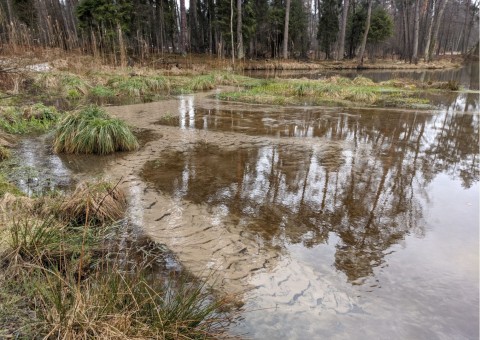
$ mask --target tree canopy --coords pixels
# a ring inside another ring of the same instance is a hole
[[[122,53],[134,58],[147,58],[153,54],[167,52],[179,53],[186,52],[217,54],[222,57],[227,57],[241,44],[247,58],[277,58],[281,56],[285,32],[289,32],[286,40],[289,58],[315,57],[320,59],[339,58],[337,49],[345,50],[347,58],[356,58],[365,26],[368,0],[290,0],[290,9],[286,18],[287,0],[189,0],[184,7],[186,0],[5,0],[0,3],[0,41],[2,45],[58,47],[71,51],[80,49],[85,53],[102,53],[107,56]],[[466,53],[478,43],[479,9],[479,0],[397,0],[389,2],[373,0],[373,8],[367,42],[367,56],[372,59],[377,54],[399,56],[407,61],[412,61],[412,54],[427,55],[429,59],[441,53]],[[343,42],[338,41],[345,31]]]

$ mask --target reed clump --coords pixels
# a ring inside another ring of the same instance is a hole
[[[102,224],[96,224],[94,210],[112,209],[111,203],[101,195],[112,195],[117,188],[104,182],[99,182],[88,187],[80,185],[71,197],[56,197],[64,202],[59,208],[53,200],[36,198],[31,200],[32,209],[23,209],[18,197],[11,196],[5,204],[19,209],[9,210],[3,217],[9,216],[0,226],[0,338],[114,339],[209,339],[225,337],[228,324],[231,322],[230,301],[220,298],[206,284],[183,271],[172,273],[152,272],[151,264],[130,255],[142,247],[141,237],[125,240],[123,223],[112,223],[110,218],[105,217]],[[74,204],[88,208],[80,216],[73,214],[58,215],[59,211]],[[157,252],[166,252],[162,247],[149,246],[148,250],[154,258],[161,258]],[[100,192],[93,203],[91,192]],[[122,205],[124,196],[118,191]]]
[[[85,223],[86,220],[97,224],[112,223],[122,218],[124,214],[127,204],[125,193],[122,189],[110,182],[105,181],[87,182],[85,181],[78,184],[74,192],[66,197],[60,207],[60,214],[63,220],[74,221],[79,224]]]
[[[118,151],[130,151],[138,149],[139,145],[137,140],[127,125],[121,120],[109,117],[105,110],[97,106],[90,106],[78,112],[68,114],[59,124],[56,130],[54,142],[54,151],[58,153],[85,154],[98,154],[103,155],[112,153]]]

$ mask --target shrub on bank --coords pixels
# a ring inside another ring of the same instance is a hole
[[[105,110],[96,106],[91,106],[78,112],[69,114],[62,120],[56,130],[54,142],[54,151],[58,153],[89,154],[109,154],[118,151],[130,151],[138,149],[138,141],[129,128],[124,122],[118,119],[109,117]]]

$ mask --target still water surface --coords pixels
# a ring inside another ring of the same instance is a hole
[[[201,144],[189,152],[167,152],[159,159],[146,162],[143,177],[163,192],[199,204],[206,204],[255,235],[262,247],[279,253],[273,264],[261,269],[249,279],[253,289],[247,293],[246,312],[233,330],[260,339],[272,338],[305,339],[329,338],[340,339],[477,339],[479,326],[478,243],[479,115],[472,113],[460,113],[445,109],[434,112],[321,109],[308,108],[286,109],[262,107],[246,110],[196,108],[193,97],[184,97],[179,120],[170,123],[183,130],[224,131],[259,136],[275,136],[287,143],[244,147],[230,152],[208,144]],[[305,146],[289,145],[287,140],[307,139]]]
[[[196,96],[184,96],[177,99],[178,120],[156,119],[156,132],[179,135],[197,132],[202,136],[193,147],[152,150],[141,161],[141,178],[159,192],[181,202],[204,207],[206,213],[218,218],[216,228],[227,227],[238,234],[239,243],[243,237],[252,239],[259,249],[255,255],[249,245],[234,252],[224,252],[229,264],[224,270],[248,270],[249,275],[238,275],[249,287],[244,296],[246,303],[241,320],[232,327],[232,332],[259,339],[479,339],[479,114],[472,112],[460,113],[451,105],[433,112],[363,109],[284,108],[269,106],[220,103],[213,98],[208,104],[196,101]],[[45,139],[23,140],[19,147],[19,154],[25,165],[41,168],[67,186],[73,173],[95,174],[128,157],[137,162],[135,154],[106,157],[58,157],[45,149]],[[163,105],[154,103],[127,107],[126,111],[154,117]],[[210,226],[191,220],[199,228],[190,235],[207,235]],[[237,147],[225,147],[229,138],[244,141]],[[264,259],[259,265],[250,263],[259,252]],[[207,239],[205,247],[212,247],[216,239]],[[187,246],[171,244],[179,251]]]
[[[371,79],[376,82],[386,81],[392,79],[410,79],[423,82],[436,81],[456,81],[464,88],[474,90],[479,90],[479,62],[472,62],[456,69],[418,70],[413,69],[409,70],[407,69],[389,70],[375,69],[359,70],[355,69],[349,70],[320,70],[310,71],[266,70],[247,71],[245,74],[249,76],[263,78],[299,78],[320,79],[338,75],[350,78],[354,78],[358,76],[363,76]],[[404,63],[399,63],[400,68]]]

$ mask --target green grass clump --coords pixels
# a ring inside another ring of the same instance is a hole
[[[454,80],[450,80],[446,82],[437,82],[430,84],[429,83],[429,88],[439,89],[443,90],[456,91],[460,90],[460,85],[458,81]]]
[[[10,150],[5,147],[0,145],[0,161],[6,160],[10,158],[11,156]]]
[[[39,103],[31,106],[21,107],[7,107],[0,112],[0,128],[9,133],[16,134],[23,134],[33,132],[41,132],[47,130],[56,124],[60,113],[53,107],[49,107]]]
[[[25,119],[32,120],[34,119],[47,122],[53,122],[57,120],[59,116],[59,113],[54,106],[46,106],[42,103],[38,103],[31,106],[24,108],[23,112],[23,116]]]
[[[373,86],[376,84],[370,79],[362,76],[358,76],[354,78],[352,82],[354,85],[361,86]]]
[[[99,85],[95,86],[90,89],[90,95],[97,98],[110,98],[115,96],[115,92],[112,89],[105,86]]]
[[[379,97],[376,92],[372,91],[371,89],[360,87],[356,88],[352,88],[348,89],[348,90],[344,96],[345,99],[354,102],[359,102],[364,103],[373,104],[377,101]]]
[[[57,128],[54,141],[54,151],[58,153],[89,154],[99,154],[103,155],[119,151],[130,151],[138,149],[139,145],[137,140],[127,125],[121,120],[109,117],[105,110],[97,106],[91,106],[76,113],[72,113],[68,115],[62,120]]]
[[[352,84],[352,80],[348,78],[339,76],[333,76],[328,78],[324,81],[330,84],[345,86],[349,86]]]
[[[117,77],[110,80],[107,84],[111,89],[120,95],[124,95],[132,97],[150,96],[161,93],[169,93],[170,87],[168,79],[162,76],[147,77],[137,76],[130,77]]]
[[[157,125],[163,125],[172,126],[176,126],[178,125],[180,121],[180,117],[175,115],[167,114],[167,115],[160,117],[161,118],[154,123]]]
[[[72,100],[77,100],[88,94],[89,83],[81,77],[75,74],[59,72],[49,72],[47,73],[42,73],[36,80],[34,86],[37,92],[44,93],[46,92],[52,95],[59,96]]]
[[[0,225],[0,338],[117,339],[209,339],[224,337],[230,317],[227,313],[233,302],[217,297],[205,283],[184,272],[167,273],[151,266],[165,256],[165,248],[150,241],[146,245],[135,231],[131,239],[123,228],[124,224],[92,224],[93,220],[83,219],[81,225],[75,215],[58,215],[63,208],[57,201],[69,201],[66,197],[59,196],[54,199],[40,198],[14,197],[0,200],[1,210],[8,212],[1,217],[6,223]],[[88,215],[104,205],[109,209],[109,203],[103,199],[93,204],[87,196],[74,194],[79,199],[74,203],[86,206]],[[99,182],[96,188],[112,189],[111,185]]]
[[[216,81],[214,76],[212,75],[200,75],[202,76],[197,76],[192,78],[189,83],[187,87],[192,91],[204,91],[213,89],[216,85]]]
[[[91,276],[79,283],[73,275],[66,276],[56,270],[39,272],[37,279],[30,286],[38,295],[38,315],[41,334],[50,334],[52,338],[72,339],[115,338],[129,339],[133,338],[166,339],[202,339],[217,338],[224,333],[226,321],[217,311],[222,303],[212,298],[206,291],[204,284],[184,281],[179,283],[147,280],[141,270],[133,275],[123,273],[118,269],[106,269],[103,274],[96,272],[97,278]]]
[[[9,182],[7,178],[2,174],[0,174],[0,199],[2,196],[3,198],[5,194],[10,193],[14,195],[21,195],[21,193],[19,189],[14,185]]]

